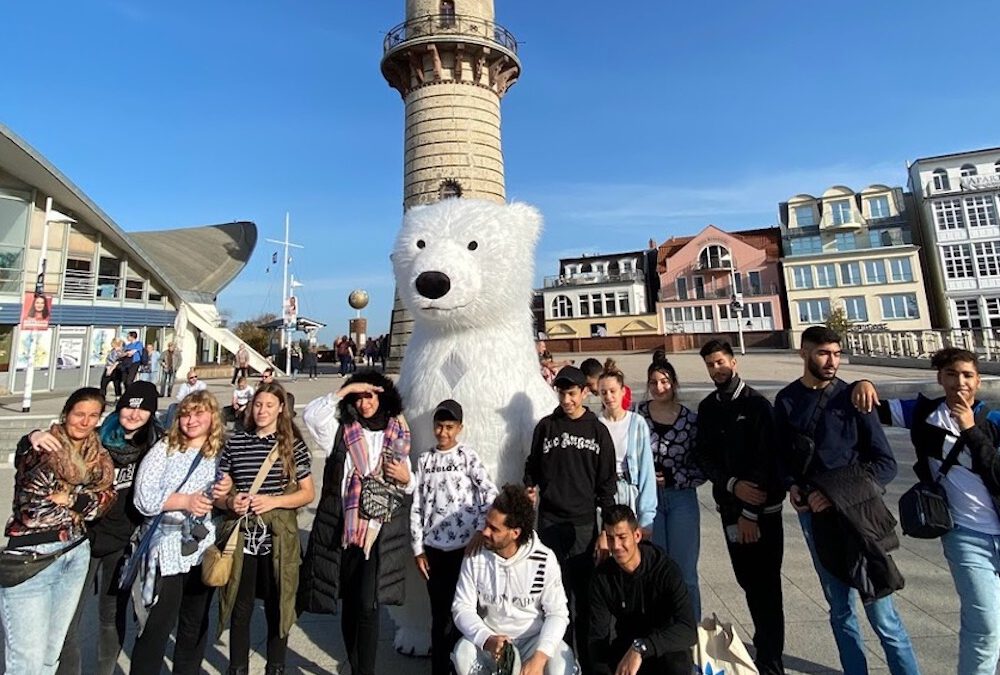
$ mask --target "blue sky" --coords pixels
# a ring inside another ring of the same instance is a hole
[[[777,202],[800,192],[818,193],[831,185],[905,184],[905,162],[922,156],[999,145],[1000,84],[995,69],[1000,2],[852,1],[833,3],[767,0],[702,3],[496,0],[497,20],[517,36],[524,71],[502,104],[508,198],[536,204],[547,219],[536,262],[536,277],[554,274],[559,256],[642,248],[648,241],[697,232],[709,222],[730,230],[774,224]],[[307,247],[293,255],[292,272],[306,284],[299,292],[301,313],[330,324],[320,339],[346,332],[348,292],[357,286],[370,290],[369,333],[387,331],[393,287],[388,254],[401,218],[402,102],[378,72],[383,33],[403,19],[405,1],[259,0],[154,3],[137,0],[37,0],[4,4],[3,91],[0,119],[62,170],[128,232],[253,219],[263,238],[282,238],[284,213],[291,212],[293,240]],[[281,270],[265,273],[274,247],[261,242],[247,270],[221,295],[219,305],[238,319],[280,309]]]

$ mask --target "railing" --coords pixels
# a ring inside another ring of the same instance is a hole
[[[67,269],[64,274],[63,289],[62,297],[68,299],[92,300],[95,295],[95,276],[93,272],[80,270]]]
[[[1000,361],[1000,329],[963,329],[941,330],[901,331],[877,330],[877,326],[863,325],[854,327],[847,333],[847,346],[853,354],[884,357],[928,358],[935,352],[946,347],[956,347],[968,350],[989,361]]]
[[[517,42],[513,34],[501,25],[476,17],[467,15],[439,14],[414,18],[400,24],[389,30],[384,40],[384,53],[387,53],[406,41],[422,37],[444,35],[463,35],[483,38],[491,41],[517,54]]]
[[[568,286],[589,285],[611,283],[627,283],[644,281],[644,275],[641,270],[618,273],[583,273],[567,276],[563,275],[544,277],[544,288],[550,288]]]
[[[700,293],[698,289],[689,289],[686,298],[679,298],[674,288],[662,288],[659,293],[659,301],[663,302],[672,301],[681,301],[697,299],[731,299],[733,294],[732,287],[727,286],[720,288],[710,288],[702,289]],[[745,284],[742,291],[743,299],[755,297],[779,295],[777,284],[773,284],[761,286],[751,286]]]

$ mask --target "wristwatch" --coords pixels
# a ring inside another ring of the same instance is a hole
[[[645,657],[648,651],[648,645],[646,641],[642,639],[634,639],[631,645],[631,649],[637,653],[638,653],[640,657]]]

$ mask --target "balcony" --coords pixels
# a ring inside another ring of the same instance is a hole
[[[832,215],[824,216],[821,222],[821,229],[826,231],[835,230],[839,231],[854,230],[860,229],[863,225],[863,219],[860,214],[852,210],[852,213],[846,217],[842,215],[838,216]]]
[[[694,266],[697,271],[704,272],[723,272],[728,274],[732,269],[732,264],[731,260],[725,259],[709,259],[697,261]]]
[[[418,17],[404,22],[390,29],[383,40],[384,56],[411,41],[431,38],[435,40],[451,38],[472,38],[477,42],[484,42],[490,46],[499,47],[513,55],[517,55],[517,42],[513,34],[501,25],[470,15],[440,14]]]
[[[581,286],[603,284],[630,283],[644,283],[644,275],[642,271],[637,270],[629,272],[613,273],[582,273],[569,276],[560,275],[544,277],[544,288],[551,288],[571,286]]]
[[[730,300],[733,296],[733,287],[727,286],[690,289],[686,298],[677,298],[675,288],[661,288],[658,298],[659,302],[670,302],[690,300]],[[774,296],[779,294],[777,284],[765,284],[761,286],[752,286],[744,284],[742,294],[745,301],[749,298],[764,296]]]

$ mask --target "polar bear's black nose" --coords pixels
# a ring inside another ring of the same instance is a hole
[[[437,299],[442,297],[448,293],[451,287],[450,278],[445,274],[440,272],[432,271],[419,274],[415,282],[416,288],[421,295],[429,299]]]

